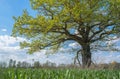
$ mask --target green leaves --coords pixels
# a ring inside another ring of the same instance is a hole
[[[29,52],[33,52],[38,51],[42,49],[44,49],[48,47],[52,49],[53,48],[59,46],[66,41],[72,40],[80,44],[81,45],[86,44],[90,44],[94,42],[100,41],[102,40],[111,37],[109,36],[113,34],[116,36],[118,35],[118,31],[120,20],[120,9],[119,11],[120,5],[120,1],[118,0],[73,0],[30,0],[30,2],[32,9],[37,11],[38,13],[34,17],[30,15],[29,14],[26,9],[23,11],[23,15],[16,17],[14,17],[15,22],[14,25],[12,35],[15,36],[19,36],[27,38],[29,42],[24,43],[21,43],[22,48],[27,47],[29,48]],[[77,35],[74,31],[76,31],[78,32]],[[73,31],[70,30],[75,30]],[[67,39],[69,40],[64,40]]]

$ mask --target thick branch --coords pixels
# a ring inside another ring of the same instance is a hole
[[[63,27],[63,28],[65,35],[69,37],[70,38],[71,38],[76,41],[80,43],[82,43],[82,38],[77,36],[77,35],[70,34],[70,33],[67,29],[67,23],[65,23],[65,27]]]
[[[90,41],[92,43],[102,39],[111,34],[113,34],[112,29],[111,31],[107,31],[103,33],[100,34],[99,37]]]
[[[40,49],[44,49],[44,48],[52,46],[59,45],[64,42],[70,40],[74,40],[71,38],[61,38],[55,41],[53,41],[47,44],[41,48],[40,46]]]
[[[115,24],[113,23],[105,25],[102,26],[99,26],[99,30],[93,33],[94,34],[90,36],[89,39],[90,40],[92,40],[95,36],[99,34],[103,31],[105,31],[106,28]],[[103,34],[102,32],[101,36]],[[106,31],[105,34],[107,33]]]

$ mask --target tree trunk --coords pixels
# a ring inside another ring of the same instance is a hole
[[[81,52],[82,58],[82,66],[85,67],[89,67],[90,66],[92,61],[91,58],[90,45],[82,45],[82,54]]]

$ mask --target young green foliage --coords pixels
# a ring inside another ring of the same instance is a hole
[[[20,36],[25,37],[30,40],[28,41],[30,42],[25,42],[21,43],[22,48],[27,47],[29,48],[29,53],[34,53],[32,52],[38,51],[42,49],[49,48],[59,48],[59,46],[64,45],[63,43],[71,40],[77,42],[81,47],[79,51],[82,50],[81,54],[82,56],[82,62],[84,66],[87,65],[89,66],[91,63],[91,52],[92,44],[98,44],[97,42],[101,42],[105,41],[114,36],[118,36],[120,29],[119,24],[120,26],[120,1],[118,0],[30,0],[31,5],[32,9],[38,11],[38,12],[35,17],[29,15],[27,11],[24,11],[22,15],[18,17],[14,17],[15,21],[13,31],[13,36]],[[103,46],[102,43],[98,43],[100,44],[97,46]],[[71,31],[72,29],[73,31],[73,32]]]

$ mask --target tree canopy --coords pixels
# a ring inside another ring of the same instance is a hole
[[[117,37],[119,36],[120,26],[120,0],[30,0],[31,6],[33,10],[37,11],[36,17],[29,14],[26,10],[23,11],[23,15],[16,17],[14,17],[15,21],[12,35],[15,36],[21,36],[26,38],[30,41],[25,41],[21,43],[21,47],[23,48],[26,47],[30,48],[28,50],[29,53],[34,53],[32,52],[38,51],[42,49],[49,48],[58,48],[65,45],[67,43],[63,43],[67,41],[72,41],[76,42],[81,46],[79,51],[82,50],[81,55],[82,53],[82,63],[84,66],[87,65],[89,66],[91,63],[91,49],[93,44],[98,46],[99,47],[103,47],[107,45],[108,44],[104,41],[113,40],[112,38],[116,36]]]

